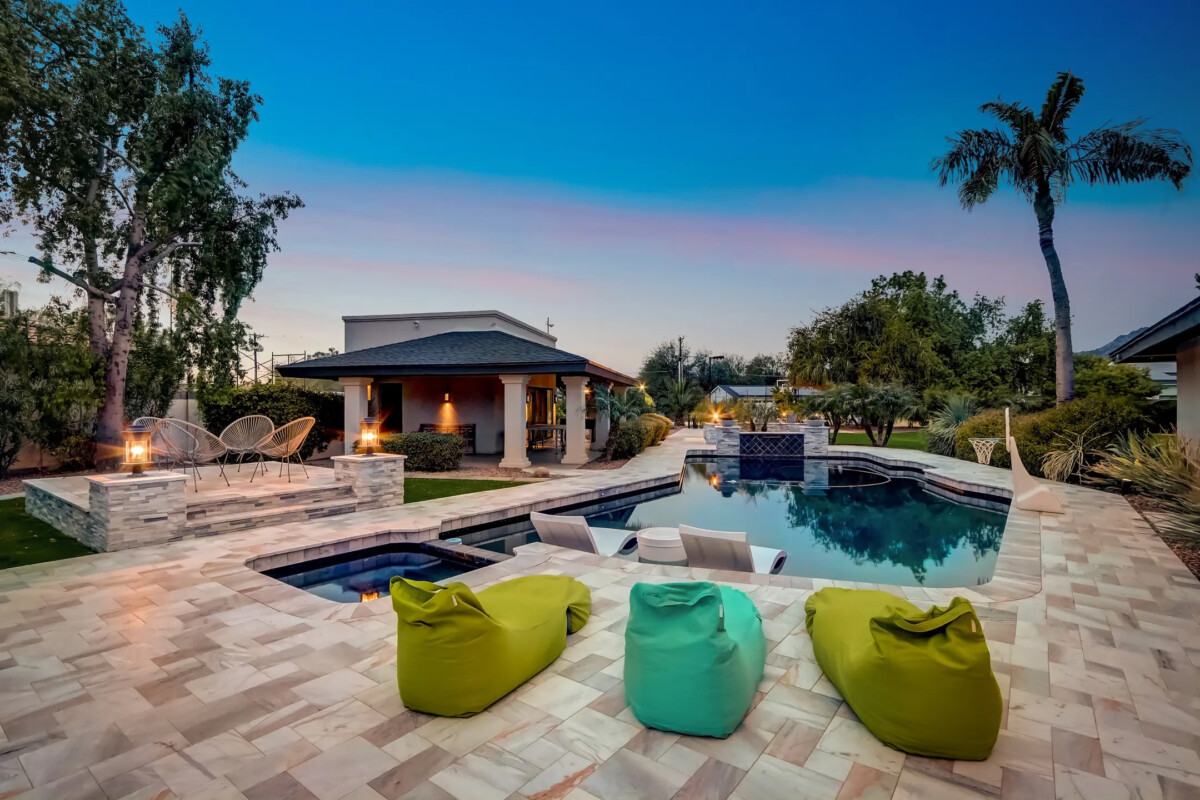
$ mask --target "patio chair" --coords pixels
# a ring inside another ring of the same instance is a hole
[[[164,466],[169,469],[172,462],[160,435],[157,430],[157,425],[161,418],[150,416],[143,416],[135,419],[130,423],[132,427],[142,427],[151,430],[151,445],[152,459],[155,465]]]
[[[280,477],[283,477],[284,462],[287,466],[288,481],[290,484],[290,462],[294,456],[302,468],[307,479],[307,471],[299,451],[315,423],[315,418],[310,416],[296,419],[276,429],[257,443],[254,449],[265,472],[264,459],[269,458],[276,458],[280,460]],[[252,474],[251,482],[255,479]]]
[[[531,512],[530,519],[541,541],[548,544],[569,549],[573,549],[609,557],[633,547],[636,543],[637,532],[625,530],[590,526],[583,516],[553,515],[536,512]]]
[[[155,430],[161,433],[164,441],[168,442],[171,454],[178,464],[192,469],[193,475],[194,490],[198,492],[199,466],[215,463],[219,469],[221,476],[229,487],[229,479],[225,476],[221,459],[226,454],[226,447],[219,438],[201,427],[184,421],[171,419],[161,419],[157,424]]]
[[[679,533],[690,567],[694,567],[766,574],[778,574],[787,560],[787,551],[750,545],[746,541],[747,533],[707,530],[680,524]]]
[[[274,432],[275,428],[273,421],[268,417],[261,415],[249,415],[240,418],[229,424],[221,433],[219,437],[225,445],[227,450],[226,459],[232,456],[238,456],[238,472],[247,455],[254,455],[256,445]]]

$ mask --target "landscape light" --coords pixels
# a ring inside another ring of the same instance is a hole
[[[124,444],[124,454],[123,465],[132,467],[131,474],[138,475],[142,473],[144,467],[152,464],[151,436],[152,432],[150,428],[140,424],[136,424],[123,432]]]
[[[364,455],[370,456],[374,455],[374,451],[379,441],[379,433],[380,423],[373,417],[369,416],[360,421],[360,446],[364,451]]]

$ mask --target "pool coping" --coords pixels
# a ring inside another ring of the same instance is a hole
[[[325,538],[288,549],[248,553],[240,547],[203,565],[200,573],[274,609],[305,618],[360,618],[391,613],[390,599],[385,597],[357,604],[326,600],[262,574],[260,570],[402,541],[430,541],[463,529],[515,520],[533,511],[548,511],[678,484],[687,459],[714,457],[715,449],[678,432],[659,446],[645,452],[619,470],[581,472],[568,478],[535,484],[539,498],[529,499],[529,486],[451,497],[343,517],[359,517],[370,526],[372,517],[396,517],[405,510],[433,511],[426,524],[406,524],[400,519],[360,534],[334,539]],[[979,604],[1017,600],[1037,594],[1042,588],[1042,515],[1010,507],[991,581],[974,587],[928,588],[779,575],[756,575],[647,564],[566,551],[537,543],[517,547],[514,558],[466,573],[459,579],[476,588],[554,559],[567,558],[612,569],[681,580],[697,579],[810,590],[830,586],[880,589],[913,599],[943,603],[958,595]],[[956,494],[1011,499],[1009,471],[917,451],[874,451],[852,446],[830,447],[829,460],[855,461],[908,472],[934,486]],[[470,509],[485,500],[485,510]]]

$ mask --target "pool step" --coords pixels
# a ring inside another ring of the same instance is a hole
[[[323,502],[276,506],[250,511],[241,510],[226,514],[209,514],[199,519],[189,521],[186,527],[186,534],[190,536],[204,536],[227,533],[351,513],[357,510],[357,500],[352,497],[345,499],[333,499]]]
[[[319,487],[306,487],[300,486],[279,491],[247,496],[219,499],[202,499],[194,502],[189,495],[187,507],[187,519],[189,524],[203,522],[214,517],[225,518],[240,514],[244,515],[271,509],[291,508],[297,506],[316,506],[353,497],[353,490],[348,484],[331,484]]]

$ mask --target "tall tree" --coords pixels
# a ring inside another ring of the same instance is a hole
[[[117,445],[124,420],[124,394],[135,318],[147,281],[157,279],[195,300],[207,313],[193,316],[201,325],[235,318],[239,306],[261,279],[268,254],[276,250],[277,223],[303,204],[292,194],[250,197],[230,165],[262,102],[246,82],[211,76],[208,49],[185,16],[158,31],[160,40],[152,45],[117,0],[83,0],[74,6],[46,0],[8,0],[0,30],[0,47],[6,79],[0,91],[0,221],[16,219],[34,230],[44,256],[38,262],[45,273],[69,280],[87,296],[89,349],[104,365],[104,395],[97,421],[97,441],[103,447]]]
[[[998,119],[1005,127],[964,130],[949,138],[950,150],[930,164],[942,185],[957,183],[960,202],[968,211],[988,200],[1002,181],[1012,186],[1033,205],[1038,225],[1039,243],[1049,275],[1055,314],[1056,356],[1056,399],[1061,404],[1074,396],[1073,355],[1069,298],[1054,240],[1053,227],[1057,206],[1065,200],[1067,188],[1078,181],[1088,185],[1133,183],[1166,180],[1180,190],[1192,167],[1192,150],[1176,130],[1144,128],[1144,119],[1099,128],[1071,141],[1065,125],[1084,95],[1083,81],[1069,72],[1061,72],[1051,86],[1039,114],[1022,104],[999,101],[982,104],[980,111]]]

